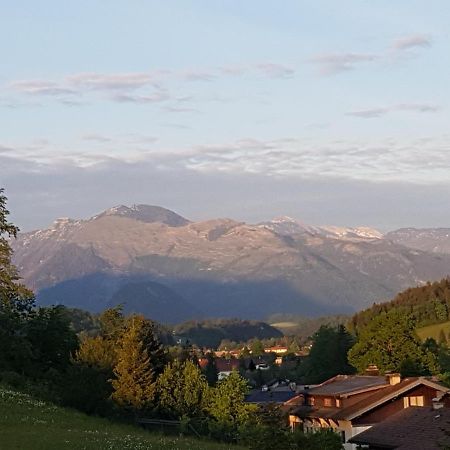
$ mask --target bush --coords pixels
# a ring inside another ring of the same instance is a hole
[[[25,378],[16,372],[12,371],[3,371],[1,372],[0,373],[0,381],[12,387],[17,388],[22,388],[26,385],[26,381]]]

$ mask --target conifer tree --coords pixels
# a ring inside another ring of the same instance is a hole
[[[128,321],[127,328],[119,340],[119,347],[117,357],[118,362],[114,369],[115,379],[112,380],[112,385],[114,389],[112,396],[113,400],[119,405],[125,408],[130,409],[136,412],[150,407],[153,401],[155,392],[155,374],[145,340],[147,338],[144,334],[145,324],[145,319],[141,316],[133,316]]]

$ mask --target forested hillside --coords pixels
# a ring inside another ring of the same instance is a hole
[[[369,321],[383,312],[395,311],[402,315],[410,315],[415,319],[415,323],[417,327],[427,326],[432,324],[444,322],[450,319],[450,279],[446,278],[439,281],[427,283],[426,285],[408,289],[400,293],[390,302],[375,304],[371,307],[354,315],[348,325],[351,329],[356,331],[369,323]]]

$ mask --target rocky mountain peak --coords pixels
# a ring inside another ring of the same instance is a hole
[[[190,221],[170,210],[158,206],[141,204],[135,204],[130,207],[123,205],[114,206],[97,215],[91,219],[94,220],[109,216],[114,216],[128,218],[148,223],[162,223],[172,227],[177,227],[184,226],[190,223]]]

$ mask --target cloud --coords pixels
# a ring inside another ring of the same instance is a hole
[[[294,75],[295,71],[291,68],[280,64],[270,63],[260,63],[255,65],[256,69],[260,71],[264,75],[270,78],[288,78]]]
[[[320,74],[326,76],[333,75],[354,69],[358,64],[369,63],[377,60],[378,56],[373,54],[349,53],[337,53],[333,54],[316,55],[308,61],[318,68]]]
[[[349,112],[345,115],[352,116],[362,118],[378,118],[387,114],[391,112],[406,111],[425,113],[436,112],[440,109],[438,105],[428,104],[404,103],[385,107],[373,108],[360,110]]]
[[[101,143],[105,143],[110,142],[113,140],[109,137],[94,133],[89,133],[82,136],[82,140],[89,141],[91,141]]]
[[[245,65],[240,65],[236,64],[234,65],[228,65],[220,67],[219,70],[223,75],[230,76],[240,76],[244,74],[248,69]]]
[[[102,90],[111,90],[116,91],[137,89],[156,83],[156,77],[149,73],[121,73],[111,74],[89,73],[82,73],[71,75],[66,78],[67,84],[87,89]]]
[[[82,166],[63,160],[40,162],[0,154],[0,184],[7,189],[8,205],[13,214],[11,219],[25,230],[49,225],[56,217],[87,218],[115,204],[147,203],[164,206],[194,220],[227,217],[255,223],[277,215],[289,215],[313,224],[329,224],[353,226],[366,225],[389,229],[405,226],[446,226],[450,220],[450,189],[448,184],[418,184],[394,180],[384,182],[338,178],[331,175],[316,175],[278,176],[260,171],[256,173],[189,169],[178,163],[173,155],[169,171],[162,155],[133,162],[114,158],[99,159],[95,165]],[[375,146],[366,148],[365,162],[378,158]],[[393,148],[385,148],[384,157],[392,155]],[[329,157],[337,157],[331,150]],[[421,164],[413,158],[414,165]],[[371,170],[376,170],[378,161]],[[40,208],[33,208],[38,203]]]
[[[215,75],[209,72],[205,71],[192,70],[190,71],[186,71],[180,75],[182,78],[187,81],[204,81],[208,82],[213,81],[216,77]]]
[[[10,83],[10,87],[14,90],[18,91],[22,93],[34,95],[47,95],[51,96],[70,95],[74,95],[78,93],[74,90],[63,86],[57,83],[49,81],[37,80],[21,80]]]
[[[116,102],[123,103],[149,104],[163,102],[169,100],[171,95],[166,91],[157,91],[153,93],[148,95],[134,95],[122,93],[116,94],[110,98]]]
[[[426,35],[420,34],[414,34],[412,35],[404,36],[395,40],[392,45],[393,50],[402,51],[409,50],[415,48],[427,48],[431,47],[432,43],[430,37]]]

